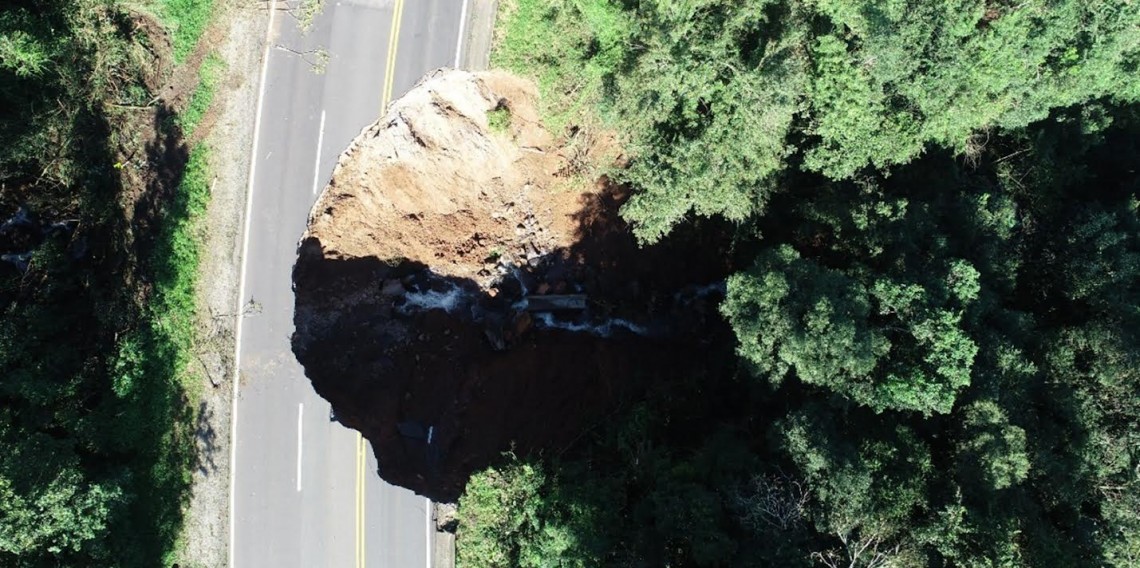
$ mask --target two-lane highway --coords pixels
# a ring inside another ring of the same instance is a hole
[[[330,176],[337,157],[362,128],[376,119],[389,100],[407,91],[426,71],[456,64],[465,0],[327,0],[307,31],[303,32],[283,1],[274,2],[253,143],[240,296],[242,304],[253,299],[262,309],[238,323],[232,438],[230,522],[230,566],[243,568],[332,567],[416,568],[430,565],[430,502],[379,479],[371,449],[358,434],[329,419],[329,405],[315,394],[290,350],[293,304],[290,278],[297,240],[302,234],[310,207]]]

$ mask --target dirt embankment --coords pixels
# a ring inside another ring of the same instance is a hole
[[[471,472],[489,464],[505,452],[562,454],[619,403],[662,375],[688,372],[703,365],[708,344],[724,329],[713,308],[728,263],[692,251],[724,244],[681,239],[640,250],[616,211],[625,198],[624,189],[592,175],[588,165],[617,160],[611,140],[576,132],[556,139],[539,124],[533,84],[505,74],[448,71],[433,73],[362,133],[341,157],[331,181],[314,206],[294,270],[296,300],[294,350],[318,392],[331,402],[340,421],[361,431],[373,444],[382,478],[444,502],[456,499]],[[702,231],[718,240],[730,238],[728,231]]]
[[[313,208],[306,237],[319,239],[324,257],[402,259],[428,265],[440,275],[474,279],[486,288],[495,276],[483,260],[542,254],[573,243],[573,224],[569,216],[578,208],[578,193],[556,190],[556,178],[567,160],[552,145],[552,137],[539,126],[532,101],[535,96],[532,85],[499,73],[472,75],[461,71],[435,74],[394,104],[385,118],[365,129],[342,156],[330,183]]]

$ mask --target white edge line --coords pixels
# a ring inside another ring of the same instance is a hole
[[[469,0],[463,0],[460,19],[460,25],[458,37],[455,54],[455,62],[454,67],[458,69],[460,65],[461,52],[464,38],[464,34]]]
[[[318,191],[320,161],[323,142],[323,138],[325,131],[326,110],[322,110],[321,115],[320,125],[314,170],[313,185],[313,195],[315,196]]]
[[[432,536],[433,532],[431,528],[432,514],[432,502],[430,498],[425,498],[425,548],[426,568],[432,568]]]
[[[237,318],[235,329],[235,348],[232,378],[232,396],[230,442],[231,448],[230,463],[228,564],[230,568],[235,568],[236,523],[235,518],[236,473],[238,401],[240,378],[240,360],[244,301],[246,282],[246,263],[248,255],[252,206],[261,121],[266,89],[266,82],[274,20],[277,0],[269,0],[269,18],[267,26],[260,79],[260,85],[255,116],[254,132],[250,155],[250,170],[248,179],[243,229],[243,239],[239,283],[239,291],[236,308]]]
[[[302,489],[302,458],[303,454],[302,450],[303,430],[303,402],[299,404],[297,422],[298,431],[297,440],[297,461],[296,484],[296,488],[299,493]]]

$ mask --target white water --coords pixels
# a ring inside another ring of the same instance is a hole
[[[451,282],[444,282],[447,288],[442,291],[430,290],[419,292],[408,292],[404,295],[405,303],[397,309],[405,314],[415,311],[426,311],[439,309],[452,314],[470,305],[472,318],[477,321],[481,320],[477,294],[472,293]],[[587,333],[600,337],[607,338],[622,330],[641,336],[650,336],[650,328],[622,318],[613,318],[593,323],[559,320],[550,312],[531,313],[539,327],[549,329],[559,329],[577,333]],[[517,311],[524,311],[529,303],[527,298],[528,292],[525,282],[517,267],[510,267],[509,274],[519,281],[524,296],[513,304],[512,308]],[[719,282],[684,292],[686,297],[699,297],[724,292],[725,282]],[[680,291],[677,296],[682,297]]]
[[[528,287],[523,279],[517,266],[511,266],[511,272],[512,276],[517,280],[520,286],[522,295],[525,298],[529,293]]]
[[[20,254],[6,254],[0,255],[0,261],[8,262],[14,265],[22,272],[26,272],[32,253],[31,251]]]
[[[405,296],[406,303],[399,309],[407,314],[413,308],[424,310],[441,309],[447,312],[452,313],[463,306],[465,293],[459,286],[448,283],[448,289],[443,292],[432,290],[421,292],[408,292]]]
[[[711,295],[717,294],[722,295],[726,294],[727,288],[727,281],[723,281],[716,282],[702,286],[693,288],[687,288],[677,292],[674,295],[674,301],[680,301],[689,300],[699,298],[704,298]]]
[[[624,319],[618,318],[610,319],[598,324],[593,324],[561,321],[554,318],[553,314],[546,312],[534,314],[535,318],[546,328],[561,329],[573,332],[590,333],[602,337],[610,337],[618,329],[625,329],[638,335],[648,335],[648,330],[644,327]]]

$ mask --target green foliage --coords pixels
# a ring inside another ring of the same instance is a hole
[[[833,35],[824,35],[812,47],[814,79],[809,95],[815,122],[809,131],[821,139],[821,144],[811,149],[806,156],[805,164],[808,169],[825,172],[836,177],[849,177],[869,162],[880,168],[905,162],[922,151],[924,140],[918,135],[914,117],[907,114],[890,112],[890,100],[877,83],[870,67],[860,64],[861,54],[849,53],[847,42]]]
[[[22,78],[41,76],[45,73],[46,67],[56,55],[57,48],[49,43],[50,38],[36,37],[28,33],[28,28],[34,28],[27,21],[32,17],[25,12],[12,11],[0,15],[0,28],[8,32],[0,38],[0,66]]]
[[[488,126],[492,132],[499,133],[506,133],[510,127],[511,121],[511,117],[510,110],[506,108],[499,108],[487,112],[487,116]]]
[[[198,225],[209,201],[210,189],[208,147],[199,144],[191,153],[175,196],[169,205],[154,260],[156,302],[154,316],[156,324],[178,345],[177,349],[185,356],[189,353],[194,335],[195,299],[200,244],[202,239]]]
[[[640,190],[623,209],[623,216],[635,223],[635,232],[643,241],[656,241],[691,211],[703,216],[720,215],[739,221],[764,207],[786,156],[794,150],[785,140],[796,113],[800,111],[806,64],[800,48],[799,9],[770,1],[754,2],[742,8],[736,2],[707,2],[651,4],[638,12],[637,34],[630,42],[639,47],[628,54],[630,69],[615,79],[614,117],[630,135],[629,148],[635,159],[621,177]]]
[[[0,558],[19,559],[30,562],[45,552],[59,558],[81,558],[80,553],[99,555],[105,552],[105,544],[101,542],[113,510],[120,509],[126,502],[120,486],[112,480],[99,484],[91,484],[81,471],[77,458],[68,446],[40,433],[33,434],[33,441],[12,439],[12,431],[5,430],[4,435],[7,451],[0,461],[0,513],[5,522],[0,526]]]
[[[183,63],[195,48],[211,17],[213,5],[213,0],[159,0],[159,13],[171,31],[175,63]]]
[[[880,166],[906,163],[931,144],[969,153],[974,134],[994,128],[1020,128],[1045,117],[1051,109],[1108,96],[1131,101],[1138,97],[1135,82],[1126,78],[1135,67],[1137,7],[1125,2],[1034,2],[989,6],[979,0],[956,0],[944,2],[820,2],[820,11],[834,23],[838,31],[828,36],[827,57],[851,56],[837,67],[817,74],[818,79],[841,88],[821,97],[813,93],[812,113],[822,144],[808,152],[808,165],[833,177],[849,177],[868,163]],[[858,110],[865,117],[855,120],[850,112],[858,106],[837,103],[837,94],[856,104],[861,99],[871,104]]]
[[[297,10],[295,16],[302,31],[307,33],[310,29],[316,18],[324,9],[324,0],[303,0]]]
[[[579,504],[565,516],[555,509],[561,489],[557,483],[548,479],[540,466],[512,459],[502,467],[488,469],[472,477],[460,502],[459,530],[457,536],[466,544],[458,550],[457,565],[463,567],[515,567],[536,568],[552,565],[583,568],[595,565],[595,561],[583,547],[582,534],[591,530],[590,519],[597,516],[589,505]]]
[[[121,100],[139,66],[138,51],[129,47],[135,39],[129,27],[119,27],[122,14],[101,0],[54,0],[37,9],[16,4],[0,11],[0,182],[33,177],[52,189],[76,183],[84,174],[86,156],[95,150],[88,142],[104,135],[104,125],[96,107],[103,100]]]
[[[609,0],[572,0],[553,2],[546,0],[516,0],[509,3],[504,2],[499,11],[496,36],[496,47],[491,56],[491,66],[508,69],[536,80],[543,94],[559,92],[559,96],[544,96],[541,101],[541,111],[547,126],[554,132],[562,132],[574,124],[598,119],[592,116],[594,107],[601,104],[605,78],[620,61],[630,21],[616,3]]]
[[[168,566],[179,534],[195,459],[193,398],[198,387],[188,365],[195,340],[195,300],[199,231],[198,221],[210,193],[206,148],[194,148],[184,169],[175,156],[160,169],[173,179],[155,175],[149,192],[123,184],[132,180],[115,163],[132,150],[144,156],[143,142],[178,149],[180,133],[163,123],[154,140],[141,140],[117,105],[142,105],[152,98],[142,79],[152,58],[143,29],[133,19],[147,15],[109,0],[53,0],[28,8],[21,2],[0,12],[0,177],[6,187],[0,197],[6,216],[20,204],[45,224],[66,220],[31,244],[26,271],[2,262],[0,276],[0,435],[6,451],[0,462],[0,559],[3,566]],[[213,86],[220,63],[209,59],[203,73]],[[192,112],[206,108],[209,89],[192,104]],[[157,199],[148,209],[135,201],[142,192]],[[195,3],[191,10],[208,10],[209,3]]]
[[[459,566],[505,567],[518,560],[517,543],[510,542],[519,536],[533,532],[536,523],[535,510],[539,503],[538,492],[545,480],[540,471],[529,465],[515,463],[509,465],[501,471],[494,469],[487,470],[475,476],[469,481],[467,490],[460,502],[461,515],[458,535],[466,544],[459,552],[457,562]]]
[[[962,331],[960,313],[932,303],[928,289],[918,284],[904,284],[886,279],[875,279],[870,286],[804,258],[787,245],[761,256],[752,270],[729,278],[728,295],[721,308],[740,339],[739,353],[754,366],[754,373],[778,383],[791,371],[805,383],[823,386],[877,410],[893,409],[949,413],[958,392],[970,383],[970,372],[977,347]],[[977,271],[964,262],[954,261],[948,271],[946,297],[939,302],[962,303],[971,301],[978,294]]]
[[[980,401],[972,404],[964,410],[963,427],[966,433],[958,445],[958,464],[963,469],[965,478],[981,484],[987,490],[1004,489],[1025,480],[1030,469],[1025,430],[1010,424],[1004,411],[993,401]]]
[[[1140,61],[1140,7],[1126,0],[1066,0],[992,4],[981,0],[909,1],[832,0],[824,1],[789,0],[622,3],[613,0],[519,1],[504,8],[493,64],[538,78],[549,120],[558,132],[570,123],[604,120],[628,136],[627,148],[634,159],[621,176],[638,190],[623,211],[643,241],[655,242],[691,213],[740,220],[763,211],[790,164],[837,179],[855,178],[870,167],[881,170],[908,163],[928,149],[946,148],[976,158],[992,130],[1021,128],[1045,118],[1051,110],[1104,98],[1125,102],[1140,98],[1140,82],[1134,81]]]
[[[729,296],[722,306],[722,312],[734,323],[737,334],[741,339],[740,354],[755,366],[755,372],[778,382],[792,369],[804,383],[841,387],[865,383],[890,346],[886,339],[868,326],[871,305],[865,289],[854,281],[802,258],[791,247],[785,246],[760,257],[751,271],[733,276],[729,281]]]
[[[216,53],[211,52],[203,61],[199,69],[199,83],[193,94],[187,107],[177,118],[177,124],[182,130],[185,136],[191,136],[212,104],[217,87],[225,68],[225,63]]]

